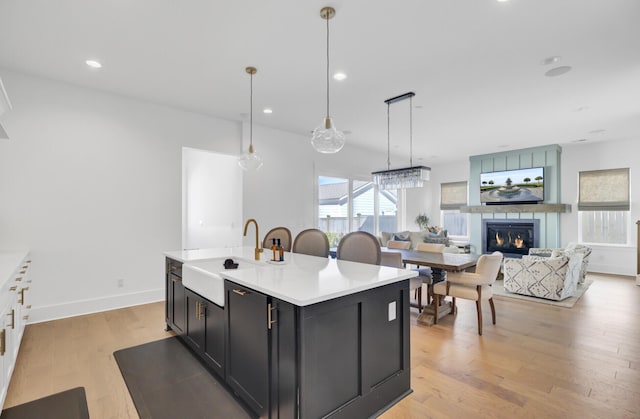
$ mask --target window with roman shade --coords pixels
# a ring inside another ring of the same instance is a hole
[[[468,237],[468,214],[459,212],[461,207],[467,205],[467,181],[456,182],[441,183],[441,189],[440,204],[442,225],[445,230],[447,230],[450,237]]]
[[[628,245],[629,236],[630,190],[629,168],[624,168],[578,172],[579,189],[578,206],[579,214],[579,242],[590,243],[604,245]]]
[[[583,211],[626,211],[630,210],[630,195],[629,168],[586,171],[579,172],[579,189],[578,210]]]
[[[467,206],[467,181],[457,182],[441,183],[440,210],[459,210],[461,206]]]

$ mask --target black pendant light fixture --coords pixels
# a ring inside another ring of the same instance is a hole
[[[412,153],[412,146],[413,124],[412,112],[413,108],[412,99],[415,95],[414,91],[403,94],[383,101],[387,104],[387,170],[372,172],[373,182],[379,186],[382,190],[391,190],[411,188],[424,186],[424,181],[429,181],[430,168],[425,166],[413,166]],[[401,101],[409,99],[409,126],[410,154],[409,167],[397,169],[391,169],[390,154],[390,105]]]

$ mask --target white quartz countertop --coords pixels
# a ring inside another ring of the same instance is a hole
[[[254,262],[254,249],[250,247],[236,247],[234,248],[223,248],[165,252],[167,257],[183,262],[187,265],[191,263],[199,269],[209,270],[213,277],[217,275],[241,285],[299,306],[310,305],[401,281],[419,275],[414,271],[338,260],[285,252],[283,264],[272,264],[268,262],[273,254],[267,248],[261,255],[260,263]],[[218,262],[213,266],[206,265],[205,259],[231,258],[242,265],[242,259],[253,264],[253,266],[235,270],[226,270]]]

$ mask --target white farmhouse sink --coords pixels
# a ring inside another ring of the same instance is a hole
[[[223,307],[225,303],[224,288],[224,279],[218,273],[225,271],[224,263],[227,257],[210,259],[193,262],[185,263],[182,268],[182,281],[184,286],[213,302],[219,306]],[[263,266],[261,263],[240,258],[235,257],[233,262],[238,263],[238,269],[242,269],[253,268],[257,266]]]

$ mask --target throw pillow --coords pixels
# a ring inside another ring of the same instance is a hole
[[[434,226],[430,226],[432,227],[427,227],[427,231],[428,233],[437,235],[441,237],[446,237],[448,236],[448,232],[447,230],[440,227]]]
[[[402,232],[398,232],[393,234],[391,240],[400,241],[410,241],[410,233],[409,231],[406,231]]]
[[[387,232],[381,232],[380,234],[380,238],[381,246],[386,247],[389,240],[390,240],[393,233]]]
[[[570,251],[575,251],[579,245],[575,242],[570,242],[565,248],[565,250]]]
[[[449,244],[449,238],[447,237],[440,236],[436,234],[434,234],[428,233],[424,238],[423,242],[428,243],[444,244],[447,245]]]
[[[417,244],[423,242],[425,237],[427,233],[423,231],[418,231],[420,232],[410,232],[409,237],[411,242],[411,246],[414,250],[416,248]]]

